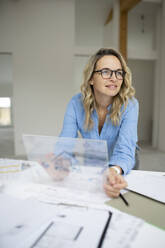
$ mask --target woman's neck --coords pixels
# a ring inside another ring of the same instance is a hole
[[[96,94],[95,95],[96,106],[98,110],[107,110],[107,108],[112,102],[112,98],[108,96],[104,96],[104,98],[102,95]]]

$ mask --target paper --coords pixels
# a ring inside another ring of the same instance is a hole
[[[19,160],[7,159],[2,159],[1,157],[0,162],[0,176],[1,174],[14,173],[19,172],[21,169],[21,162]]]
[[[23,160],[18,160],[5,158],[1,158],[3,159],[0,159],[0,179],[1,183],[6,184],[6,183],[8,184],[19,180],[20,181],[24,182],[25,181],[30,179],[28,178],[32,178],[32,175],[30,175],[28,176],[29,171],[30,173],[31,174],[32,170],[30,171],[26,169],[31,168],[32,168],[36,166],[36,162],[29,161]],[[26,176],[24,176],[25,174]]]
[[[35,233],[37,235],[38,230],[44,229],[50,217],[48,213],[44,215],[44,209],[42,209],[42,205],[34,202],[35,201],[23,201],[0,193],[0,203],[1,201],[0,208],[0,248],[12,248],[10,247],[24,248],[29,247],[28,242],[28,238],[31,236],[36,239]]]
[[[125,177],[126,181],[127,181],[128,185],[127,189],[131,190],[146,196],[158,201],[165,203],[165,196],[164,192],[165,184],[165,176],[162,176],[149,173],[144,173],[139,171],[135,172],[132,171],[132,172]]]
[[[145,175],[150,175],[161,176],[165,176],[165,172],[155,171],[151,171],[137,170],[131,170],[131,172],[130,173],[134,175],[140,175],[138,174]]]
[[[89,206],[89,204],[104,204],[104,202],[110,200],[110,198],[103,192],[88,192],[80,190],[74,190],[68,189],[64,187],[55,187],[47,185],[41,184],[31,183],[28,183],[24,184],[13,184],[10,186],[6,186],[6,188],[2,191],[12,196],[22,199],[32,198],[32,197],[38,200],[46,203],[55,204],[59,204],[63,203],[70,204],[74,204],[82,206]]]
[[[164,248],[165,246],[165,231],[164,231],[153,226],[148,224],[142,220],[138,218],[122,213],[113,213],[112,218],[103,244],[103,248],[107,248],[111,247],[116,248],[123,248],[127,247],[132,248],[146,247],[155,248],[155,247]]]
[[[39,203],[33,200],[21,200],[10,197],[0,193],[0,203],[1,201],[0,210],[0,247],[5,248],[18,247],[16,248],[42,247],[51,247],[52,243],[54,247],[73,247],[82,248],[86,247],[93,248],[97,247],[100,238],[108,216],[108,211],[100,211],[92,209],[63,206],[55,206]],[[44,233],[52,222],[53,224],[52,228],[49,228],[45,236],[41,235]],[[97,226],[96,223],[100,223]],[[42,236],[42,239],[39,238]]]
[[[98,244],[102,234],[106,222],[108,217],[108,212],[104,211],[99,211],[92,209],[88,209],[74,208],[75,207],[67,209],[67,211],[63,210],[63,216],[66,216],[60,221],[55,219],[53,224],[44,236],[34,247],[51,247],[52,244],[54,248],[58,247],[63,248],[69,247],[82,248],[86,247],[87,248],[96,248]]]
[[[3,183],[7,181],[9,182],[11,180],[17,177],[19,173],[20,173],[22,168],[21,163],[19,160],[5,159],[0,159],[0,182]]]
[[[51,247],[52,243],[54,247],[81,248],[88,247],[90,248],[97,247],[101,234],[108,216],[108,212],[106,211],[83,207],[73,207],[66,205],[52,205],[39,203],[31,199],[26,200],[24,201],[0,194],[0,220],[1,218],[0,227],[0,248],[7,248],[13,247],[22,248],[37,247],[35,248]],[[110,244],[114,248],[123,248],[128,247],[132,248],[147,247],[156,248],[154,247],[164,248],[165,240],[165,232],[144,222],[144,221],[140,219],[121,212],[114,209],[108,230],[103,243],[103,248],[109,248]],[[42,234],[53,221],[52,229],[50,227],[44,236]],[[93,204],[94,208],[102,209],[102,205]],[[104,205],[104,209],[110,210],[109,206]]]

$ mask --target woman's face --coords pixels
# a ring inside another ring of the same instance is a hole
[[[102,97],[109,96],[111,100],[113,96],[117,95],[120,90],[123,80],[123,72],[121,64],[118,58],[112,55],[106,55],[99,59],[96,65],[95,71],[91,80],[90,83],[93,87],[95,96],[99,94],[99,96],[104,96]],[[111,71],[116,71],[114,72]]]

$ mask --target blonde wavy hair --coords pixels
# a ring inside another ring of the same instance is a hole
[[[93,126],[93,121],[91,117],[91,116],[93,112],[96,107],[95,97],[94,94],[93,87],[94,86],[90,85],[90,80],[92,79],[94,71],[95,71],[97,63],[102,57],[108,55],[112,55],[118,58],[121,64],[122,68],[125,72],[125,74],[119,93],[115,96],[113,98],[112,106],[109,115],[113,125],[119,125],[119,123],[121,116],[121,107],[124,103],[124,110],[128,104],[128,100],[132,98],[135,94],[135,90],[132,85],[132,77],[131,72],[126,63],[126,62],[120,53],[113,49],[107,48],[102,48],[92,56],[90,58],[88,62],[85,67],[83,74],[83,81],[81,87],[81,91],[83,99],[83,103],[85,111],[85,121],[84,125],[86,129],[90,130]]]

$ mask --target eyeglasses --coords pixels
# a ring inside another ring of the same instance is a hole
[[[110,79],[112,76],[114,72],[116,77],[118,80],[123,80],[124,77],[126,73],[124,70],[120,69],[116,70],[112,70],[108,68],[102,68],[104,69],[93,71],[96,73],[102,74],[101,75],[103,79]]]

